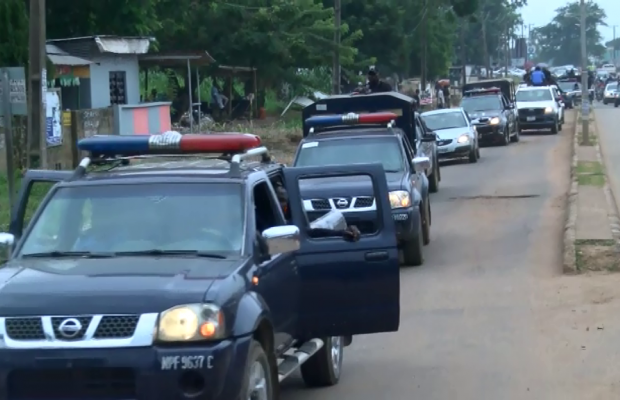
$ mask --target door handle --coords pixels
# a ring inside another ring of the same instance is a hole
[[[365,260],[368,261],[372,262],[377,261],[383,261],[388,260],[389,256],[387,251],[378,251],[376,252],[369,252],[365,254]]]

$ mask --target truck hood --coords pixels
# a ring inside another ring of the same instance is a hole
[[[202,302],[214,281],[230,274],[239,264],[239,260],[171,257],[152,258],[148,257],[121,257],[100,259],[15,259],[0,269],[0,306],[3,316],[36,315],[124,314],[135,314],[151,312],[160,312],[176,305]]]
[[[517,102],[517,109],[541,108],[552,107],[553,107],[554,103],[555,102],[548,100],[550,101],[535,101],[521,102]]]
[[[315,178],[300,181],[300,191],[303,199],[307,199],[328,198],[346,196],[374,196],[375,194],[369,178],[362,176],[348,176],[344,177]],[[402,187],[404,172],[386,172],[386,178],[389,190],[400,190]]]
[[[489,119],[495,117],[500,117],[502,113],[500,110],[479,110],[472,112],[468,112],[469,117],[473,120],[482,119]],[[467,129],[462,128],[458,128],[463,131]]]

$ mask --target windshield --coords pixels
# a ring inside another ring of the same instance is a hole
[[[606,90],[609,91],[616,90],[618,87],[617,83],[611,83],[613,84],[608,84]]]
[[[553,99],[550,90],[546,89],[541,89],[539,90],[527,90],[517,91],[516,98],[517,102],[527,102],[548,101],[552,101]]]
[[[498,96],[482,96],[478,97],[467,97],[463,99],[461,103],[461,107],[468,113],[472,113],[480,111],[495,110],[500,110],[503,108]]]
[[[78,186],[58,189],[47,203],[24,241],[20,254],[24,256],[40,253],[60,253],[71,252],[104,253],[163,251],[192,252],[232,254],[240,253],[243,234],[244,209],[241,185],[228,183],[202,184],[168,183],[154,184]]]
[[[296,161],[295,166],[340,165],[367,163],[381,163],[386,172],[399,172],[404,170],[404,166],[403,157],[398,139],[395,135],[394,137],[376,138],[349,138],[341,140],[327,140],[319,142],[307,142],[303,144]]]
[[[562,91],[569,92],[577,90],[581,90],[581,86],[579,83],[571,82],[559,82],[558,84]],[[577,89],[575,89],[575,84],[577,84]]]
[[[461,111],[456,112],[442,113],[426,115],[422,115],[423,120],[429,129],[433,131],[447,129],[456,128],[467,127],[467,123]]]

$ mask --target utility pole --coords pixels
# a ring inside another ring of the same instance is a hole
[[[28,168],[47,168],[46,117],[45,104],[46,100],[44,96],[47,84],[46,59],[46,0],[29,0],[29,68],[28,73],[29,77],[28,94],[28,136],[27,140]]]
[[[587,69],[588,65],[588,61],[586,43],[586,35],[587,29],[586,24],[587,18],[587,6],[585,0],[581,0],[580,5],[580,31],[581,51],[582,83],[581,81],[582,89],[582,137],[583,145],[587,146],[590,145],[589,128],[589,118],[590,106],[589,102],[588,79]]]
[[[424,10],[422,24],[421,45],[422,52],[421,63],[421,91],[425,90],[428,78],[427,73],[428,75],[428,58],[427,60],[428,54],[428,15],[428,0],[424,0]]]
[[[614,25],[613,28],[612,55],[613,63],[617,68],[616,59],[616,47],[617,49],[616,42],[616,29],[617,25]]]
[[[482,19],[482,41],[483,51],[484,63],[486,71],[486,77],[489,78],[491,72],[490,59],[488,49],[487,35],[486,28],[486,22],[490,14],[486,13]]]
[[[334,43],[333,68],[332,73],[332,83],[333,87],[332,90],[334,94],[340,94],[341,80],[340,48],[341,42],[341,0],[335,0],[334,5],[334,24],[335,22]]]
[[[509,30],[508,23],[506,23],[505,30],[505,40],[504,45],[505,51],[504,55],[505,61],[504,78],[508,78],[508,71],[510,60],[510,45]]]
[[[462,67],[461,75],[462,87],[467,83],[466,78],[466,57],[467,53],[465,45],[465,36],[466,32],[465,23],[465,18],[461,18],[461,23],[460,46],[460,56]]]

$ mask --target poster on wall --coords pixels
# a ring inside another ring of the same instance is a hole
[[[49,147],[61,145],[62,143],[62,136],[61,119],[60,100],[56,91],[45,91],[46,105],[46,140]]]

